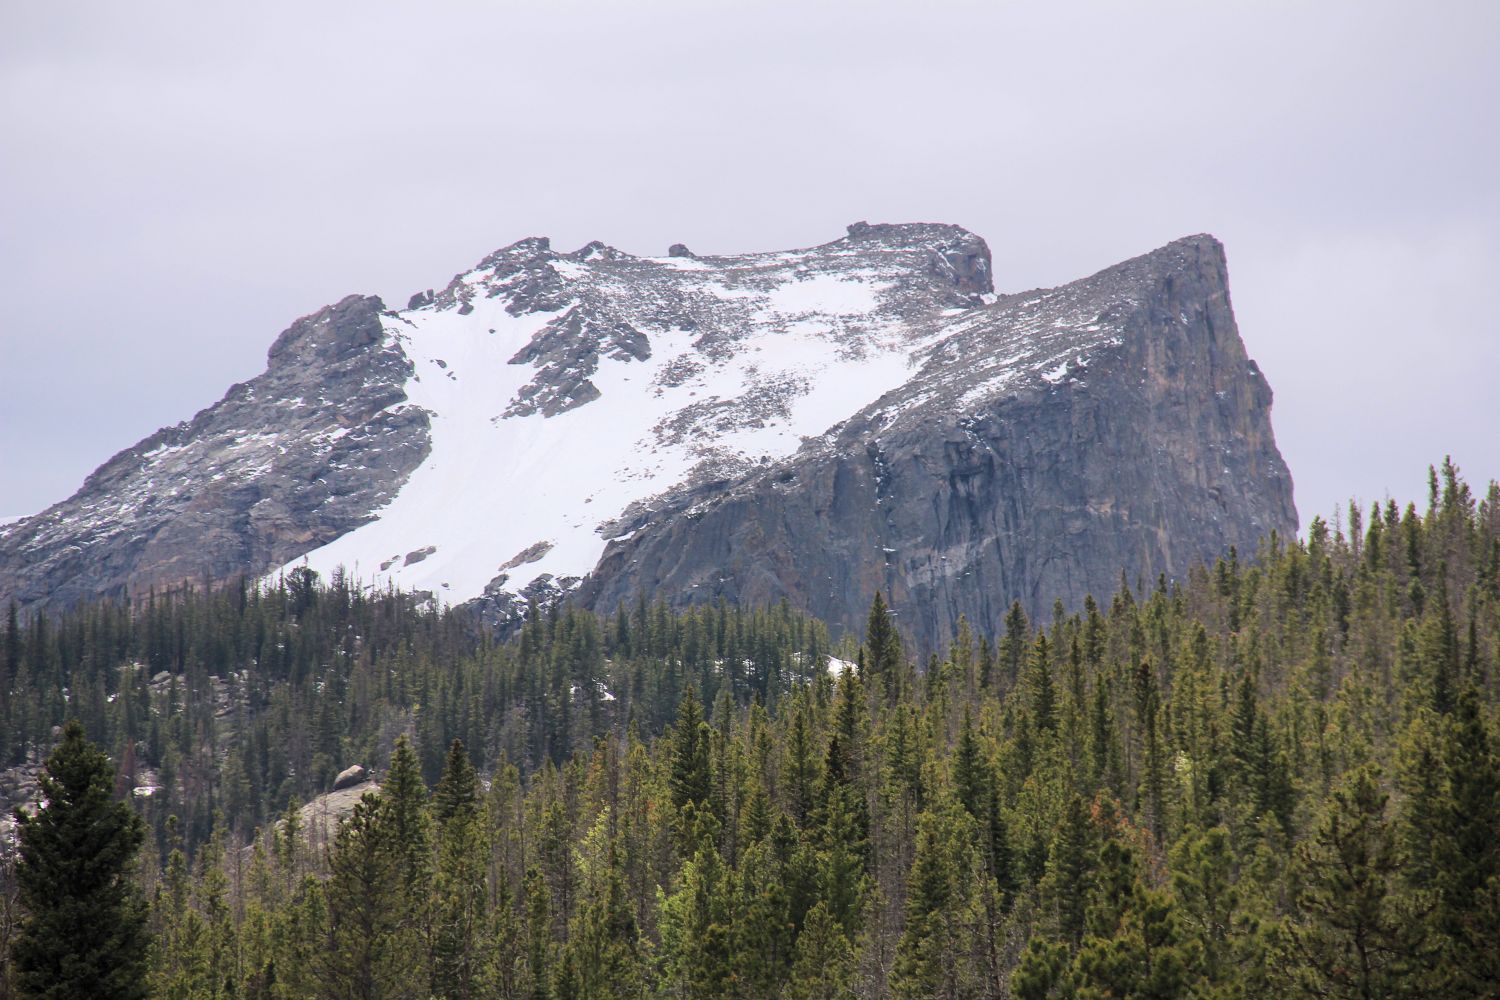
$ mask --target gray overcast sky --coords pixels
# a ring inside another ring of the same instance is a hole
[[[1210,231],[1226,242],[1240,332],[1277,393],[1273,425],[1295,479],[1303,524],[1352,496],[1424,501],[1426,467],[1450,452],[1476,486],[1500,475],[1495,378],[1500,365],[1500,119],[1500,3],[975,3],[261,3],[146,3],[5,3],[0,22],[0,515],[32,513],[70,494],[110,454],[216,400],[230,384],[258,374],[274,336],[294,319],[350,292],[376,292],[394,306],[524,235],[548,235],[564,250],[597,238],[631,252],[659,254],[679,240],[702,254],[806,246],[836,238],[854,220],[955,222],[989,240],[1001,291],[1060,284],[1189,233]]]

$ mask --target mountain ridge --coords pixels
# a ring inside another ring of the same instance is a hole
[[[413,588],[454,603],[478,599],[494,618],[514,617],[531,598],[569,595],[599,607],[637,591],[669,593],[676,604],[716,596],[810,598],[792,567],[812,561],[831,579],[840,572],[820,557],[871,530],[909,552],[963,521],[900,501],[877,524],[853,515],[829,521],[784,486],[840,472],[876,485],[878,461],[896,460],[892,479],[859,502],[901,492],[914,466],[947,472],[977,464],[1015,507],[1051,523],[1053,510],[1088,511],[1089,495],[1112,495],[1110,477],[1093,472],[1052,497],[1022,470],[968,453],[1004,441],[1011,462],[1066,467],[1024,444],[1031,421],[1060,449],[1097,449],[1100,463],[1146,462],[1124,517],[1087,515],[1071,537],[1147,571],[1183,572],[1190,561],[1296,524],[1288,477],[1269,427],[1270,388],[1244,352],[1233,317],[1222,245],[1208,235],[1189,236],[1061,287],[996,295],[987,244],[950,224],[853,224],[842,238],[802,250],[698,257],[679,244],[664,258],[634,257],[595,241],[565,253],[540,236],[516,241],[395,311],[373,296],[349,296],[294,323],[272,342],[263,374],[231,387],[220,402],[112,457],[69,500],[0,530],[0,598],[33,608],[161,585],[343,566],[360,581]],[[708,561],[661,576],[629,568],[643,558],[664,571],[666,551],[705,553],[692,525],[733,511],[747,525],[776,510],[827,530],[829,547],[794,525],[766,533],[764,551],[715,550],[762,584],[707,585],[717,570]],[[897,606],[929,590],[905,582],[936,571],[864,554],[814,611],[847,628],[875,585],[893,592]],[[1024,554],[979,559],[1009,602],[1060,582]],[[1047,556],[1076,564],[1061,594],[1113,585],[1082,566],[1088,555]],[[985,531],[1019,545],[1015,516],[967,524],[972,549]],[[1153,435],[1174,461],[1152,460],[1110,412],[1131,413],[1140,441]],[[1088,415],[1108,433],[1068,433],[1047,421]],[[1210,471],[1212,450],[1235,456],[1236,484]],[[938,635],[965,601],[950,601],[919,631]],[[1198,524],[1188,509],[1219,501],[1216,524]],[[969,617],[988,618],[1001,597],[986,597]],[[1192,529],[1174,552],[1166,525]],[[1123,532],[1137,542],[1131,554],[1106,538]],[[1168,413],[1173,406],[1193,411],[1202,428]],[[829,485],[810,492],[831,504],[840,492]]]

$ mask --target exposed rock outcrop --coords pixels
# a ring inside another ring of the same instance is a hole
[[[606,612],[643,594],[680,604],[724,598],[755,604],[786,598],[844,629],[859,629],[874,589],[886,591],[907,632],[926,648],[944,639],[960,613],[991,634],[1014,599],[1034,614],[1113,590],[1121,574],[1151,580],[1296,525],[1290,479],[1271,434],[1269,386],[1244,351],[1231,309],[1223,248],[1209,236],[1191,237],[1060,288],[997,297],[985,241],[956,225],[856,223],[831,244],[777,253],[697,257],[678,244],[666,258],[638,258],[597,241],[563,253],[542,236],[517,241],[395,313],[374,298],[353,296],[293,324],[270,348],[267,370],[188,422],[162,431],[105,463],[68,502],[0,529],[0,601],[45,608],[171,584],[344,567],[361,583],[401,586],[454,604],[478,599],[489,621],[512,621],[530,599],[568,598]]]
[[[982,633],[998,635],[1009,602],[1018,598],[1032,614],[1047,612],[1056,598],[1075,608],[1089,592],[1106,597],[1126,571],[1132,581],[1174,575],[1274,530],[1289,534],[1297,527],[1290,477],[1274,443],[1269,417],[1271,389],[1244,349],[1231,311],[1223,248],[1211,237],[1192,237],[1063,288],[1007,297],[976,313],[967,328],[933,352],[919,375],[789,460],[722,489],[682,497],[673,511],[658,511],[627,539],[612,545],[576,597],[603,612],[641,592],[678,604],[724,597],[757,605],[785,598],[836,625],[858,631],[874,590],[884,590],[907,632],[928,648],[948,637],[961,613]],[[1069,343],[1093,345],[1075,355]]]
[[[210,583],[266,572],[368,520],[427,454],[429,419],[425,411],[405,405],[410,363],[381,326],[382,302],[376,297],[351,296],[293,324],[271,345],[266,373],[231,388],[220,403],[117,454],[91,475],[74,496],[42,513],[0,529],[0,604],[14,599],[24,608],[65,606],[87,598],[122,595],[185,582]]]

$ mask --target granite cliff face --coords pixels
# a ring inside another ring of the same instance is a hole
[[[699,258],[679,244],[664,258],[638,258],[596,242],[566,254],[537,237],[511,245],[397,312],[357,295],[295,323],[271,348],[266,373],[232,389],[219,404],[109,460],[66,503],[0,530],[0,600],[46,608],[168,584],[278,573],[300,566],[421,590],[452,603],[475,601],[492,620],[510,620],[529,599],[565,596],[605,612],[641,593],[675,602],[788,599],[839,626],[858,629],[874,589],[886,590],[907,631],[924,646],[945,637],[960,612],[991,633],[1014,598],[1036,611],[1114,589],[1121,571],[1154,579],[1296,525],[1289,477],[1270,432],[1270,389],[1243,349],[1230,307],[1223,250],[1211,237],[1191,237],[1059,289],[995,296],[984,241],[956,226],[857,224],[832,244],[781,253]]]
[[[760,604],[785,597],[830,622],[858,631],[874,589],[885,590],[906,631],[928,649],[949,635],[961,613],[983,634],[999,634],[1010,601],[1018,598],[1032,615],[1048,611],[1056,598],[1075,608],[1087,594],[1111,594],[1123,568],[1131,578],[1176,574],[1274,530],[1287,534],[1296,529],[1290,477],[1275,445],[1269,418],[1271,388],[1245,352],[1231,312],[1223,250],[1211,237],[1192,237],[1060,289],[1010,296],[974,312],[960,331],[931,352],[918,375],[788,461],[720,491],[688,498],[609,550],[577,597],[603,612],[640,591],[678,603],[717,597]]]
[[[16,601],[22,608],[63,607],[98,596],[143,595],[150,586],[215,583],[274,567],[367,521],[426,455],[428,414],[404,403],[411,363],[385,343],[379,298],[351,296],[295,323],[274,341],[264,374],[232,387],[222,400],[187,422],[166,428],[106,461],[67,502],[0,529],[0,602]]]

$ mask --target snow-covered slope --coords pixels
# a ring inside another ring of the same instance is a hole
[[[838,627],[856,628],[879,587],[919,642],[941,641],[959,614],[992,633],[1014,598],[1035,612],[1115,585],[1121,569],[1153,579],[1296,524],[1288,477],[1269,428],[1270,389],[1243,351],[1230,307],[1223,248],[1209,236],[1190,237],[1059,288],[996,296],[985,242],[955,225],[855,225],[831,244],[784,252],[698,258],[679,245],[662,258],[638,258],[598,243],[559,253],[543,238],[522,239],[397,311],[373,297],[352,296],[294,323],[272,344],[265,373],[230,389],[219,403],[109,459],[65,503],[0,528],[0,602],[36,609],[184,584],[213,585],[245,576],[270,581],[304,567],[370,586],[398,585],[506,622],[531,599],[563,595],[602,612],[646,594],[678,605],[721,597],[754,605],[789,599]]]
[[[910,378],[929,349],[989,291],[987,252],[972,236],[951,226],[854,227],[846,239],[812,250],[731,257],[634,258],[594,243],[572,254],[555,254],[544,240],[527,240],[497,253],[436,296],[416,296],[410,309],[381,317],[387,336],[414,366],[404,395],[430,416],[430,453],[374,520],[288,564],[328,573],[341,566],[361,581],[427,591],[454,603],[477,598],[491,585],[516,594],[544,584],[564,588],[590,571],[628,518],[668,491],[736,476],[781,458]]]

